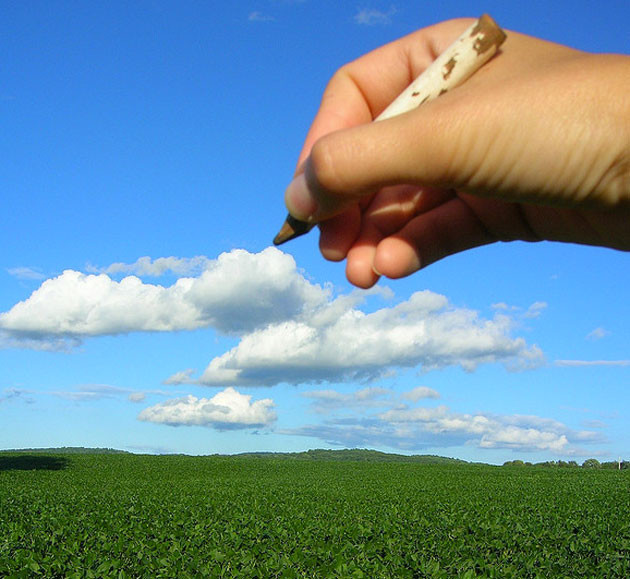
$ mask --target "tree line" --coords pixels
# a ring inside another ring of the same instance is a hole
[[[588,458],[581,465],[574,460],[568,461],[559,460],[557,461],[548,461],[535,463],[518,460],[506,461],[502,466],[533,467],[545,467],[568,468],[612,469],[621,470],[630,469],[630,461],[622,460],[601,462],[594,458]]]

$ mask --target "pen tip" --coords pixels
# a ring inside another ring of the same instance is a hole
[[[312,229],[313,225],[296,219],[289,215],[282,226],[280,230],[273,240],[274,245],[278,246],[290,240],[305,234]]]

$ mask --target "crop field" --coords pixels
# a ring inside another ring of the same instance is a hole
[[[630,577],[630,471],[502,467],[465,464],[429,464],[237,457],[148,456],[117,454],[0,454],[0,577],[364,577],[368,578],[395,577]]]

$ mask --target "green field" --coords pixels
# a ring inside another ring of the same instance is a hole
[[[447,577],[630,577],[630,471],[502,467],[465,464],[320,459],[306,460],[271,457],[225,457],[149,456],[121,454],[0,454],[0,577]]]

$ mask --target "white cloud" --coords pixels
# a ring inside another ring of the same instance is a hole
[[[284,382],[292,384],[323,381],[351,381],[377,378],[393,368],[421,366],[425,370],[457,365],[473,371],[479,364],[501,362],[515,366],[523,365],[532,366],[542,362],[542,354],[536,346],[529,347],[522,338],[511,338],[512,319],[503,314],[497,314],[491,319],[484,319],[475,311],[451,306],[445,297],[427,290],[413,294],[406,302],[368,314],[346,302],[341,308],[337,299],[302,317],[270,325],[245,335],[237,346],[211,361],[198,381],[208,385],[270,385]],[[327,316],[327,308],[333,308],[335,315]]]
[[[23,280],[40,280],[45,279],[45,275],[41,270],[37,268],[21,266],[21,267],[10,268],[6,270],[10,275],[18,279]]]
[[[373,26],[376,25],[386,25],[391,23],[391,19],[397,12],[396,8],[392,6],[389,10],[385,11],[374,9],[363,8],[358,10],[354,17],[355,22],[361,25]]]
[[[568,440],[566,435],[553,432],[548,432],[542,431],[532,428],[527,429],[510,426],[504,426],[488,432],[484,433],[479,443],[479,448],[507,448],[524,451],[550,451],[560,454],[568,451]]]
[[[46,337],[35,334],[34,337],[30,337],[26,334],[21,332],[9,332],[1,329],[1,319],[0,321],[0,349],[26,349],[39,351],[56,352],[68,352],[80,345],[81,341],[74,337],[65,336],[57,337]]]
[[[178,385],[182,384],[193,383],[194,381],[192,376],[195,371],[194,369],[187,369],[182,371],[177,372],[169,377],[163,381],[163,384],[168,385]]]
[[[372,380],[404,367],[427,370],[457,365],[471,372],[480,364],[501,362],[513,370],[539,365],[544,357],[539,348],[512,334],[520,316],[498,307],[492,318],[484,318],[476,311],[452,306],[444,296],[428,291],[417,292],[404,302],[367,313],[363,304],[368,296],[393,297],[391,290],[380,288],[333,297],[331,288],[312,283],[299,271],[293,258],[272,247],[254,255],[241,249],[222,254],[216,259],[142,258],[132,265],[114,264],[107,271],[164,272],[181,271],[204,264],[204,270],[196,277],[182,277],[170,286],[145,283],[133,274],[116,281],[106,273],[90,274],[69,270],[54,278],[46,280],[31,296],[0,315],[0,347],[23,347],[43,349],[70,349],[87,337],[136,332],[164,332],[209,328],[241,338],[235,347],[210,361],[200,377],[193,377],[193,370],[182,370],[165,379],[167,384],[200,383],[212,386],[295,384],[306,382]]]
[[[118,262],[103,268],[88,265],[87,271],[91,273],[104,273],[110,275],[125,274],[129,275],[158,277],[170,273],[180,276],[198,274],[212,266],[212,261],[204,256],[197,256],[190,258],[164,257],[153,260],[148,255],[140,258],[133,263],[129,264]]]
[[[181,278],[169,287],[144,283],[137,277],[131,275],[115,282],[107,274],[89,275],[69,269],[57,277],[46,281],[26,300],[15,305],[10,311],[0,314],[0,331],[4,331],[4,345],[11,345],[18,340],[30,345],[34,341],[45,341],[53,347],[61,341],[100,335],[116,334],[139,331],[175,331],[211,327],[226,333],[248,332],[273,322],[298,318],[304,308],[310,310],[327,301],[329,291],[309,282],[299,273],[292,257],[274,248],[270,248],[253,255],[243,250],[235,250],[209,262],[202,274],[196,278]]]
[[[496,310],[507,311],[515,311],[519,309],[517,306],[511,306],[507,304],[504,302],[499,302],[498,303],[494,303],[491,307]]]
[[[9,388],[5,388],[0,396],[0,404],[18,399],[30,404],[34,402],[34,399],[30,395],[32,391],[24,389],[15,388],[14,386]]]
[[[547,307],[548,305],[546,302],[538,301],[530,305],[523,315],[526,318],[538,318]]]
[[[445,405],[435,407],[404,407],[391,409],[368,417],[351,417],[333,418],[319,425],[309,425],[295,429],[282,431],[286,434],[315,437],[334,445],[347,446],[387,446],[398,449],[415,450],[437,447],[472,445],[479,448],[508,449],[520,452],[546,451],[559,455],[575,455],[581,452],[577,445],[601,443],[605,440],[602,434],[591,431],[574,431],[558,421],[534,416],[513,416],[484,413],[470,414],[454,412]]]
[[[499,302],[491,305],[494,310],[495,310],[514,315],[518,315],[525,319],[538,318],[547,307],[548,303],[541,301],[536,301],[530,305],[524,312],[521,307],[507,304],[504,302]]]
[[[371,401],[378,398],[384,397],[391,396],[391,390],[385,388],[377,387],[368,387],[357,390],[353,395],[358,402],[364,402]]]
[[[146,398],[146,393],[141,391],[135,391],[128,394],[128,400],[132,402],[141,402],[145,400]]]
[[[315,390],[303,392],[302,396],[312,400],[311,406],[316,413],[330,413],[338,411],[359,411],[371,408],[395,408],[399,410],[407,407],[403,401],[409,401],[416,402],[422,399],[439,399],[440,395],[436,390],[423,386],[417,387],[398,396],[391,389],[374,386],[369,386],[347,393],[338,391],[333,389]]]
[[[270,22],[275,20],[275,18],[269,15],[263,13],[259,11],[251,11],[248,16],[248,20],[251,22]]]
[[[600,429],[609,427],[608,426],[608,424],[601,420],[595,419],[592,419],[588,420],[584,420],[582,421],[582,425],[586,428],[595,428]]]
[[[597,327],[588,334],[586,335],[586,339],[594,341],[599,340],[609,335],[611,333],[602,327]]]
[[[52,395],[69,400],[76,401],[90,401],[99,400],[107,398],[113,398],[122,395],[128,394],[130,390],[125,388],[104,384],[88,384],[79,386],[78,390],[72,391],[59,391],[51,392]]]
[[[593,453],[582,449],[581,445],[592,445],[607,441],[603,433],[591,430],[575,430],[554,419],[530,415],[504,415],[484,412],[466,413],[453,411],[447,405],[429,406],[414,404],[420,400],[440,398],[439,392],[427,387],[417,387],[396,397],[390,389],[366,388],[349,394],[330,389],[305,392],[303,396],[311,399],[313,411],[328,415],[324,422],[278,431],[283,434],[313,437],[334,445],[349,447],[384,447],[413,451],[431,448],[470,445],[483,449],[506,449],[521,453],[537,451],[567,456]],[[412,404],[402,402],[408,399]]]
[[[403,393],[402,398],[411,401],[416,402],[422,399],[435,399],[440,398],[440,394],[436,391],[432,389],[425,386],[416,387],[410,391]]]
[[[46,392],[52,395],[61,398],[77,402],[88,402],[109,399],[119,398],[125,396],[129,402],[143,402],[148,394],[167,395],[167,392],[156,390],[141,391],[132,389],[105,384],[85,384],[80,386],[75,390]]]
[[[315,412],[322,413],[329,413],[337,410],[346,409],[361,409],[373,407],[381,407],[391,405],[393,393],[390,389],[375,387],[366,387],[351,393],[341,393],[332,389],[309,391],[302,393],[303,396],[312,400],[312,407]]]
[[[555,360],[554,365],[562,367],[585,367],[600,366],[623,367],[630,366],[630,360]]]
[[[191,395],[166,401],[145,409],[138,416],[139,420],[175,426],[204,426],[221,430],[251,428],[268,426],[276,420],[273,399],[262,399],[251,403],[251,395],[243,395],[233,388],[229,387],[210,398],[197,398]]]

